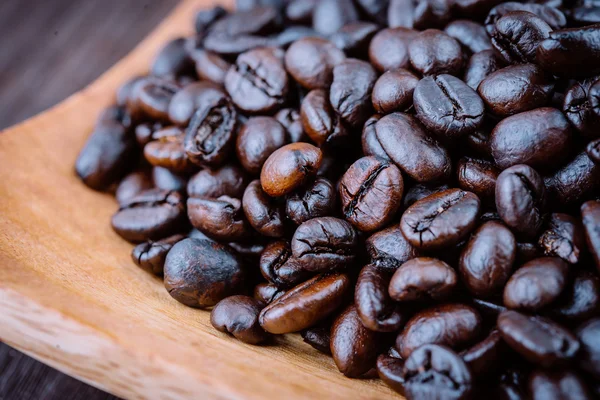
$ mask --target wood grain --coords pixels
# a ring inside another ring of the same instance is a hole
[[[107,222],[117,206],[113,198],[86,189],[73,174],[73,162],[91,129],[98,111],[113,101],[115,88],[128,77],[143,72],[157,49],[170,38],[191,32],[190,15],[206,1],[186,1],[135,51],[92,85],[49,111],[0,134],[0,299],[0,339],[44,362],[102,389],[130,399],[229,398],[263,399],[268,398],[398,398],[379,381],[348,380],[337,371],[331,359],[316,352],[295,335],[281,336],[276,346],[255,347],[243,344],[215,331],[209,324],[209,313],[188,308],[172,300],[159,280],[136,267],[129,259],[131,246],[117,237]]]

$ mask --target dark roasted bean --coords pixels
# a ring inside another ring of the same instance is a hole
[[[424,29],[428,27],[442,27],[451,19],[452,2],[445,0],[390,0],[390,5],[388,9],[388,25],[391,27],[403,27],[419,29]]]
[[[351,0],[321,0],[316,2],[313,12],[312,21],[314,29],[321,34],[326,35],[333,33],[348,23],[353,22],[359,19],[358,11]]]
[[[157,241],[148,241],[137,245],[132,251],[131,255],[132,259],[136,264],[158,276],[163,276],[163,268],[167,254],[174,245],[185,238],[185,236],[177,234]]]
[[[418,34],[409,44],[409,53],[411,65],[419,72],[424,75],[431,75],[446,74],[458,76],[462,70],[463,64],[463,53],[460,45],[458,41],[440,30],[428,29]]]
[[[373,88],[372,97],[372,103],[374,108],[378,113],[387,114],[396,111],[407,111],[412,108],[413,98],[413,93],[420,79],[411,72],[405,69],[400,68],[385,72],[376,82]]]
[[[330,324],[320,324],[315,327],[312,327],[302,331],[301,334],[303,341],[324,354],[331,355],[330,341]]]
[[[224,16],[211,25],[211,31],[221,33],[231,37],[247,34],[267,34],[272,32],[276,26],[278,16],[277,11],[274,7],[258,6],[247,9],[239,9],[235,12]]]
[[[328,180],[319,176],[314,182],[298,191],[295,192],[288,196],[286,202],[286,214],[293,222],[299,225],[313,218],[326,216],[335,214],[336,200],[337,198],[335,189],[332,183]]]
[[[551,214],[547,223],[547,227],[540,237],[538,243],[546,255],[559,257],[572,264],[577,264],[580,258],[580,254],[585,251],[585,239],[583,229],[580,222],[575,218],[567,214],[557,213]]]
[[[345,59],[344,53],[328,40],[314,37],[310,37],[296,41],[290,46],[285,55],[285,67],[292,77],[301,85],[307,89],[327,89],[330,85],[333,79],[333,68]]]
[[[169,78],[177,78],[186,75],[193,75],[194,69],[194,65],[185,48],[186,39],[182,38],[176,38],[167,43],[159,52],[156,56],[151,67],[151,74],[155,76]]]
[[[213,239],[221,241],[237,241],[247,238],[251,233],[251,229],[245,217],[242,207],[242,202],[238,199],[227,196],[221,196],[217,198],[189,198],[187,202],[187,210],[189,219],[192,225]]]
[[[171,81],[164,79],[148,79],[143,82],[139,88],[137,102],[140,109],[147,117],[162,121],[168,121],[168,112],[171,100],[174,96],[181,88],[179,85]]]
[[[286,130],[288,134],[288,138],[290,142],[294,143],[299,142],[306,142],[310,140],[305,133],[303,128],[301,118],[298,110],[290,108],[286,108],[288,109],[283,109],[277,112],[274,117]]]
[[[574,82],[568,89],[565,95],[564,101],[562,105],[562,110],[571,124],[587,138],[594,138],[598,136],[596,127],[599,120],[597,109],[598,104],[595,93],[590,96],[590,91],[597,78],[591,78],[578,82]]]
[[[225,94],[219,86],[209,82],[197,82],[188,85],[176,93],[169,104],[168,115],[170,121],[182,127],[186,127],[197,110],[201,108],[210,107],[214,104],[225,98]]]
[[[381,118],[381,114],[375,114],[366,121],[363,128],[361,138],[361,144],[364,155],[369,156],[374,156],[384,160],[390,160],[390,159],[377,138],[376,133],[375,125]]]
[[[583,225],[589,250],[599,271],[600,271],[600,201],[589,201],[583,204],[581,208],[581,212]]]
[[[387,354],[381,354],[377,360],[377,369],[379,377],[384,383],[395,391],[404,396],[404,386],[405,382],[402,376],[402,372],[404,365],[404,360]]]
[[[432,194],[450,189],[450,186],[446,184],[436,185],[419,184],[415,184],[407,191],[404,197],[404,207],[407,208],[416,202]]]
[[[152,140],[144,146],[144,155],[146,159],[150,164],[168,169],[174,173],[185,174],[193,171],[194,167],[189,158],[184,147],[184,133],[178,128],[174,126],[160,129],[152,134]]]
[[[312,20],[313,9],[317,2],[317,0],[291,0],[286,7],[285,11],[285,15],[287,19],[293,22],[298,23],[305,23],[310,24]]]
[[[187,177],[173,173],[169,169],[157,166],[152,168],[152,179],[156,188],[163,190],[171,190],[176,191],[185,192],[187,183]]]
[[[571,400],[591,400],[592,396],[582,378],[573,371],[566,370],[560,371],[536,370],[531,374],[529,382],[529,389],[532,395],[532,400],[561,400],[566,399]]]
[[[304,130],[311,140],[320,146],[327,144],[337,144],[348,136],[348,131],[342,122],[340,117],[336,114],[331,105],[326,91],[321,89],[317,89],[309,92],[302,102],[300,110],[301,120]]]
[[[379,31],[379,27],[376,24],[367,22],[351,22],[341,28],[329,38],[332,43],[350,57],[365,59],[368,57],[368,51],[370,43],[375,34]]]
[[[382,30],[375,35],[371,41],[369,48],[369,57],[370,61],[376,69],[382,72],[399,68],[406,68],[410,66],[408,48],[410,43],[416,36],[418,32],[414,30],[401,27],[393,27]]]
[[[275,285],[271,283],[259,283],[254,289],[253,297],[258,300],[264,304],[268,304],[285,293],[284,291],[280,289]]]
[[[485,21],[485,26],[488,34],[492,35],[496,22],[505,15],[514,11],[525,11],[530,12],[536,15],[548,24],[553,29],[560,29],[566,26],[567,22],[565,15],[557,8],[546,5],[531,3],[522,3],[514,1],[515,2],[505,2],[493,8],[489,13]]]
[[[457,175],[458,185],[461,189],[472,192],[478,196],[483,202],[493,204],[495,197],[495,189],[497,177],[500,173],[499,169],[492,162],[484,160],[471,158],[462,158],[457,165]]]
[[[470,58],[467,64],[464,76],[464,82],[470,87],[475,90],[477,90],[481,82],[488,76],[502,67],[502,62],[493,50],[486,50],[473,54]]]
[[[124,177],[119,184],[115,193],[115,197],[119,205],[125,204],[134,197],[144,191],[153,188],[154,186],[151,175],[147,169],[146,169],[133,172]]]
[[[568,163],[546,178],[545,182],[549,197],[552,201],[564,205],[572,204],[587,197],[600,187],[600,164],[596,164],[590,159],[585,151],[578,154]]]
[[[253,180],[247,187],[244,193],[242,201],[243,209],[247,219],[251,226],[264,236],[273,237],[282,237],[285,233],[285,228],[284,223],[285,219],[285,215],[282,204],[278,204],[275,200],[267,195],[262,188],[259,180]]]
[[[468,20],[455,20],[446,26],[444,30],[446,34],[456,39],[463,47],[468,49],[471,53],[475,53],[486,50],[492,49],[491,43],[484,26],[478,23]]]
[[[307,278],[312,275],[303,269],[296,259],[292,257],[292,253],[290,243],[284,240],[278,240],[267,245],[261,255],[259,263],[261,273],[265,279],[273,283],[279,287],[289,287],[298,284]]]
[[[262,329],[258,322],[258,316],[264,304],[251,297],[240,295],[233,295],[222,300],[212,309],[210,321],[212,326],[219,331],[231,334],[240,341],[251,344],[259,344],[269,339],[270,335]]]
[[[205,37],[202,43],[205,49],[227,58],[234,57],[246,52],[256,49],[273,45],[272,39],[254,35],[244,34],[231,37],[221,33],[211,33]],[[227,79],[227,74],[224,78]]]
[[[569,19],[573,25],[583,26],[596,24],[600,23],[600,6],[596,2],[592,1],[584,1],[582,2],[576,2],[580,5],[571,9],[569,15]]]
[[[244,168],[253,175],[259,174],[265,161],[274,151],[287,144],[287,133],[284,128],[278,121],[271,117],[260,116],[250,118],[242,127],[238,133],[236,145],[236,151],[238,159]]]
[[[581,344],[581,358],[578,362],[579,367],[596,378],[596,379],[600,379],[600,318],[591,319],[577,328],[577,336]]]
[[[203,49],[196,49],[192,54],[196,67],[196,72],[199,78],[219,85],[223,85],[225,80],[226,75],[231,66],[231,64],[217,54]]]
[[[397,269],[392,278],[389,285],[389,294],[391,298],[397,301],[407,301],[440,300],[449,297],[455,289],[457,282],[457,277],[455,272],[449,265],[442,261],[434,258],[424,257],[420,257],[409,260]]]
[[[214,23],[216,21],[223,17],[227,14],[227,10],[220,6],[215,6],[211,8],[200,11],[196,14],[194,28],[195,26],[196,33],[201,34],[206,32]]]
[[[600,314],[600,278],[589,271],[579,270],[571,281],[558,302],[554,305],[550,311],[551,317],[577,322],[584,321]]]
[[[419,255],[419,251],[408,242],[402,233],[398,225],[396,224],[374,234],[367,239],[365,244],[368,253],[371,258],[372,262],[387,264],[398,266]]]
[[[493,330],[485,339],[460,353],[463,359],[473,374],[479,377],[483,377],[499,369],[503,357],[507,348],[501,337],[499,331]]]

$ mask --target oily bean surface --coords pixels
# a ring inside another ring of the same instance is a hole
[[[419,255],[419,251],[408,242],[397,224],[393,225],[374,234],[367,239],[365,243],[367,252],[373,262],[384,264],[390,264],[394,266],[398,266]]]
[[[463,53],[460,45],[458,41],[445,33],[435,29],[428,29],[418,34],[409,44],[409,52],[410,62],[413,68],[425,76],[433,75],[446,74],[458,76],[463,68]]]
[[[394,111],[398,111],[407,112],[413,105],[413,94],[416,87],[419,82],[419,78],[414,74],[408,70],[401,68],[388,70],[378,78],[373,88],[372,95],[372,103],[375,110],[381,114],[388,114]]]
[[[538,241],[539,246],[543,249],[545,255],[560,257],[565,261],[574,264],[578,263],[581,255],[585,252],[585,239],[582,225],[578,219],[567,214],[561,213],[554,213],[549,216],[546,229],[541,235]]]
[[[262,188],[259,180],[254,180],[246,188],[242,201],[244,213],[249,223],[253,228],[264,236],[273,237],[282,237],[285,233],[285,213],[283,208],[283,204],[279,204],[272,198],[265,193]]]
[[[137,245],[132,251],[131,256],[134,263],[158,276],[163,276],[163,269],[166,257],[171,248],[178,242],[185,238],[185,236],[178,234],[156,241],[148,241]]]
[[[187,202],[187,214],[192,225],[213,239],[223,241],[235,241],[247,238],[251,232],[251,228],[246,219],[244,213],[241,200],[227,196],[221,196],[217,198],[189,198]]]
[[[234,295],[226,298],[219,302],[211,311],[211,325],[221,332],[229,333],[241,341],[250,344],[258,344],[267,340],[270,335],[262,329],[258,322],[258,316],[264,305],[254,298],[242,295]]]
[[[442,261],[437,259],[426,257],[418,257],[410,260],[401,265],[395,272],[391,279],[389,286],[389,294],[392,299],[396,301],[410,301],[439,300],[447,298],[454,290],[457,284],[457,276],[455,271],[449,265]]]
[[[286,130],[278,121],[271,117],[258,116],[250,118],[243,126],[238,133],[236,141],[236,151],[237,157],[241,164],[250,174],[255,175],[260,174],[263,164],[272,153],[289,142]]]
[[[299,225],[311,219],[335,214],[337,202],[337,195],[333,184],[325,178],[318,177],[314,182],[295,192],[288,196],[286,200],[286,215],[295,223]]]
[[[600,271],[600,201],[590,201],[583,204],[581,208],[582,219],[589,251],[591,254],[598,270]]]

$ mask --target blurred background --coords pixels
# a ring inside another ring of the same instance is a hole
[[[177,4],[177,0],[0,0],[0,130],[22,121],[54,105],[89,84],[126,54],[152,30],[169,12]],[[116,399],[110,395],[60,373],[36,361],[0,342],[0,400],[41,399],[45,400],[106,399]]]

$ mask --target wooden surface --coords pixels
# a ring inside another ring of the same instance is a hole
[[[278,346],[249,346],[218,333],[209,325],[209,313],[188,308],[172,300],[159,280],[136,267],[129,258],[131,245],[121,240],[111,231],[108,220],[117,207],[113,198],[88,190],[74,176],[73,163],[101,108],[111,103],[116,87],[129,76],[143,72],[158,47],[168,39],[191,30],[190,17],[202,1],[186,1],[136,50],[94,84],[48,112],[0,133],[0,308],[2,315],[0,338],[12,346],[67,373],[122,397],[174,399],[181,398],[340,398],[398,398],[379,381],[346,380],[336,369],[331,359],[313,350],[296,335],[287,335],[278,340]]]

